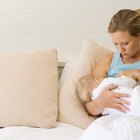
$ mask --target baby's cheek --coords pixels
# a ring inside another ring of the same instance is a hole
[[[90,89],[92,90],[98,87],[99,84],[95,81],[94,80],[91,84],[90,82]]]

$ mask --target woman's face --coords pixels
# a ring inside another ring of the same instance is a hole
[[[127,59],[136,58],[140,57],[140,36],[136,37],[130,35],[129,32],[125,31],[127,32],[118,31],[110,34],[112,39],[112,41],[117,49],[120,53],[122,58]]]

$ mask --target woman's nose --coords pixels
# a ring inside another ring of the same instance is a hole
[[[125,49],[122,45],[118,45],[118,51],[120,52],[124,52],[125,50]]]

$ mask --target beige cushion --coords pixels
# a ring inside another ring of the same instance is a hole
[[[58,82],[57,59],[57,49],[47,49],[45,50],[35,51],[33,52],[3,53],[0,54],[0,127],[15,125],[21,125],[37,127],[44,127],[46,128],[55,127],[57,118],[58,110],[57,106],[58,102],[57,96],[58,86]]]
[[[75,65],[75,59],[69,59],[65,61],[65,65],[63,69],[63,71],[60,77],[59,82],[59,92],[61,88],[65,82],[71,75],[73,69]]]
[[[94,120],[95,120],[95,117],[89,116],[85,109],[85,108],[80,102],[77,97],[75,89],[75,86],[78,80],[82,75],[86,74],[91,73],[96,64],[104,57],[109,53],[112,52],[106,48],[100,46],[94,42],[88,39],[87,38],[84,42],[83,48],[78,57],[78,59],[73,70],[71,75],[68,80],[66,80],[62,87],[61,87],[59,95],[59,115],[58,120],[64,122],[77,126],[84,129]]]

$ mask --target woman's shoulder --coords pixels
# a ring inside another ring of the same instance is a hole
[[[112,63],[111,62],[114,56],[115,52],[113,52],[109,53],[105,58],[102,59],[108,63]]]
[[[96,66],[94,70],[98,70],[96,71],[100,70],[100,72],[102,68],[104,70],[102,71],[107,71],[109,68],[112,61],[113,55],[114,57],[114,52],[112,52],[108,54],[103,58],[102,59]]]

